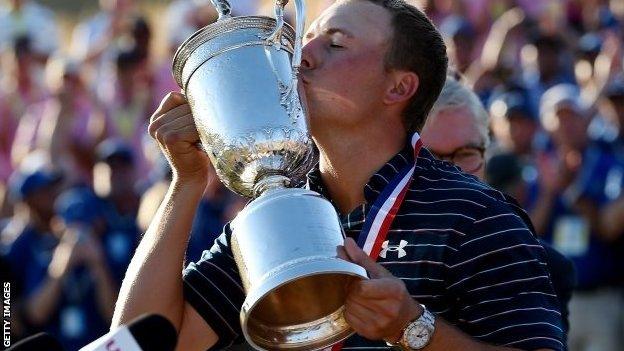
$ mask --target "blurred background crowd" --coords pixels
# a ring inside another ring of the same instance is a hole
[[[216,13],[208,0],[141,1],[137,0],[64,1],[0,0],[0,257],[2,280],[11,282],[13,341],[43,329],[60,338],[68,350],[75,350],[107,332],[120,283],[137,244],[166,193],[171,176],[167,163],[146,131],[152,113],[167,92],[179,90],[171,76],[171,60],[176,48],[194,31],[216,20]],[[491,143],[475,146],[479,151],[475,165],[485,164],[485,178],[491,185],[514,196],[530,214],[537,233],[575,263],[576,286],[570,305],[570,350],[622,350],[624,330],[624,96],[624,0],[422,0],[413,2],[425,10],[445,37],[455,74],[476,93],[489,113]],[[193,228],[186,260],[197,260],[231,218],[244,206],[245,200],[229,192],[214,177],[206,189]],[[269,0],[231,0],[235,14],[271,14],[273,3]],[[308,0],[308,22],[333,1],[327,0]]]

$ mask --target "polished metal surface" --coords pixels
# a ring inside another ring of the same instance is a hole
[[[366,279],[366,272],[362,267],[337,258],[337,248],[344,243],[344,235],[335,208],[317,193],[292,187],[301,183],[315,161],[305,113],[297,88],[303,30],[304,0],[296,0],[296,32],[283,19],[285,0],[276,0],[276,19],[255,16],[231,17],[229,3],[225,0],[212,0],[220,15],[218,21],[197,32],[184,42],[174,56],[173,71],[176,82],[183,90],[190,105],[203,147],[211,159],[220,180],[230,189],[246,197],[254,198],[232,223],[232,248],[247,295],[241,311],[241,326],[246,339],[254,348],[270,350],[309,350],[322,349],[351,335],[352,331],[344,319],[345,286],[353,279]]]
[[[226,0],[211,0],[211,2],[217,11],[218,15],[219,15],[219,19],[222,19],[231,15],[231,8],[230,3]]]
[[[252,346],[265,349],[311,350],[324,348],[345,338],[353,333],[344,319],[342,311],[346,296],[345,286],[353,279],[365,279],[366,273],[362,267],[337,258],[337,250],[344,240],[342,229],[336,212],[332,205],[315,192],[303,189],[282,189],[276,188],[265,192],[246,207],[231,224],[232,232],[232,249],[247,296],[241,312],[241,324],[245,336]]]
[[[183,43],[176,53],[173,66],[174,76],[179,86],[183,88],[192,110],[203,146],[211,159],[221,181],[230,189],[246,197],[254,197],[254,185],[266,175],[282,174],[296,184],[303,178],[314,162],[313,144],[309,136],[306,118],[297,89],[297,73],[301,58],[301,40],[303,25],[298,22],[296,34],[281,16],[277,20],[265,17],[246,16],[242,17],[225,17],[197,32]],[[298,21],[303,17],[302,9],[298,9]],[[275,12],[284,15],[282,9]]]

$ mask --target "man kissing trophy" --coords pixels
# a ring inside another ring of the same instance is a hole
[[[184,92],[190,105],[203,147],[212,161],[220,180],[230,189],[252,200],[232,222],[232,249],[247,296],[241,310],[240,319],[245,338],[254,348],[300,350],[326,348],[354,333],[343,318],[347,284],[353,279],[366,279],[366,271],[361,267],[337,257],[337,248],[344,242],[344,233],[334,206],[314,191],[292,187],[301,182],[314,163],[314,147],[309,135],[305,112],[297,89],[304,23],[304,1],[296,0],[296,32],[284,20],[284,7],[289,0],[277,0],[275,6],[276,19],[257,16],[232,17],[229,4],[226,0],[211,0],[220,14],[217,21],[194,34],[183,43],[175,55],[173,69],[175,79]]]

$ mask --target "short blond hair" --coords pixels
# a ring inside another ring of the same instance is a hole
[[[489,129],[490,117],[484,106],[476,94],[470,88],[451,76],[447,76],[446,80],[439,97],[433,106],[428,116],[427,120],[434,119],[440,112],[455,109],[464,108],[468,110],[473,117],[482,139],[483,143],[483,147],[487,148],[490,143],[490,136]]]

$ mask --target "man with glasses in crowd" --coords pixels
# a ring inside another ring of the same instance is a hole
[[[448,76],[440,96],[431,110],[421,134],[424,145],[433,155],[442,160],[447,161],[459,167],[465,172],[473,175],[485,182],[486,176],[486,162],[485,153],[491,143],[489,132],[490,118],[483,105],[474,92],[455,78]],[[572,262],[548,244],[541,242],[547,253],[547,262],[554,289],[560,304],[564,329],[567,333],[569,326],[568,319],[569,311],[568,306],[575,283],[575,271]]]
[[[421,133],[424,146],[437,158],[455,164],[465,172],[473,175],[484,180],[485,172],[485,160],[484,155],[485,151],[490,144],[489,127],[489,115],[476,95],[468,88],[454,78],[449,76],[439,97],[431,110]]]

